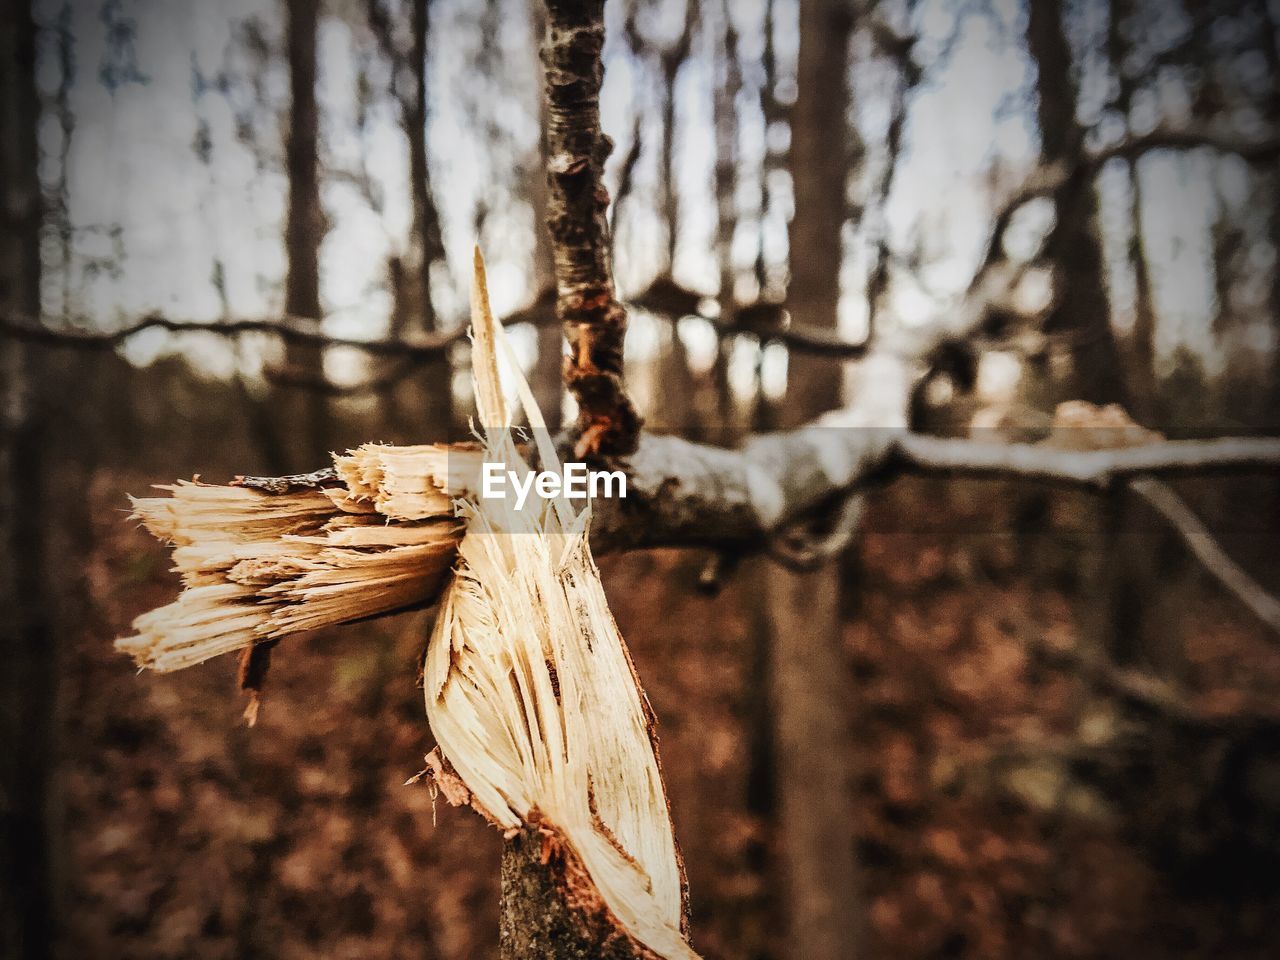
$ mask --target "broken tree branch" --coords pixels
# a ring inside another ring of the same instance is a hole
[[[455,503],[468,528],[428,646],[423,675],[427,715],[441,752],[470,791],[472,806],[505,832],[502,956],[511,960],[588,956],[638,960],[698,960],[687,941],[687,888],[663,782],[654,717],[624,642],[608,609],[586,538],[587,515],[579,515],[565,496],[551,500],[537,511],[522,511],[507,501],[463,492]],[[513,411],[503,396],[498,370],[498,350],[508,351],[488,309],[482,262],[477,251],[473,293],[473,380],[485,462],[502,461],[521,471],[529,468],[509,431]],[[536,441],[545,469],[561,469],[527,383],[513,370],[523,415],[541,437]],[[386,470],[361,471],[377,511],[397,508]]]
[[[261,706],[262,694],[270,667],[272,650],[278,641],[269,640],[241,650],[238,672],[238,683],[240,690],[247,695],[247,701],[243,716],[248,726],[252,727],[256,725]]]

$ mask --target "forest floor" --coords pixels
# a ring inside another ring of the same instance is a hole
[[[849,729],[837,740],[855,762],[857,821],[832,830],[858,846],[874,958],[1272,957],[1280,954],[1280,894],[1231,833],[1239,796],[1184,789],[1200,770],[1223,771],[1242,753],[1212,736],[1146,726],[1028,648],[1028,628],[1050,643],[1070,644],[1074,629],[1070,592],[1056,578],[1031,576],[1025,556],[991,518],[990,496],[952,497],[945,508],[967,521],[907,531],[894,522],[937,493],[924,485],[899,484],[876,505],[868,533],[848,563],[851,601],[843,637],[849,668]],[[64,956],[113,958],[474,958],[494,955],[500,837],[471,812],[433,803],[427,786],[405,786],[432,745],[415,670],[430,618],[425,613],[294,638],[277,649],[258,726],[246,729],[231,658],[170,676],[140,675],[110,647],[137,613],[170,600],[176,589],[165,549],[123,517],[122,491],[145,489],[146,479],[103,472],[95,480],[96,547],[87,561],[92,607],[81,632],[65,651],[60,711]],[[659,719],[664,762],[693,895],[695,945],[708,959],[776,957],[783,924],[775,850],[784,825],[770,821],[766,691],[757,661],[756,581],[768,565],[750,560],[714,599],[696,591],[699,555],[657,552],[603,559],[606,589]],[[1228,602],[1201,584],[1182,617],[1196,708],[1222,716],[1280,689],[1280,657]],[[1184,869],[1182,818],[1199,825],[1192,870]]]

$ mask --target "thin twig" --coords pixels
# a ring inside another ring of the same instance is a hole
[[[1060,164],[1043,164],[1032,169],[1020,187],[1007,198],[997,212],[978,268],[971,283],[971,289],[976,287],[984,273],[1003,258],[1002,249],[1004,237],[1016,213],[1030,201],[1053,196],[1075,177],[1096,175],[1108,162],[1117,159],[1133,161],[1150,152],[1163,149],[1180,150],[1206,148],[1237,155],[1249,163],[1258,164],[1275,161],[1280,155],[1280,138],[1247,139],[1205,130],[1183,130],[1160,128],[1140,136],[1126,138],[1084,157],[1080,166],[1070,167]]]
[[[159,313],[149,313],[137,321],[114,330],[104,331],[48,327],[30,318],[0,318],[0,333],[30,342],[75,348],[93,349],[117,347],[147,330],[161,330],[176,334],[201,333],[232,337],[248,334],[262,334],[278,337],[288,343],[321,347],[342,347],[356,349],[375,356],[406,357],[417,360],[427,360],[443,353],[466,337],[466,329],[461,327],[445,332],[419,335],[412,341],[389,339],[371,341],[331,336],[298,326],[304,322],[314,324],[314,320],[295,318],[221,320],[208,322],[179,320]]]
[[[265,379],[274,385],[309,391],[333,397],[360,396],[379,393],[402,382],[423,366],[423,361],[412,358],[402,358],[387,372],[375,377],[363,379],[351,384],[338,384],[321,374],[311,374],[295,370],[268,368],[265,372]]]
[[[139,320],[111,331],[49,326],[28,318],[0,318],[0,334],[29,342],[76,349],[109,349],[119,347],[144,332],[157,329],[174,334],[211,334],[228,338],[256,334],[272,336],[305,345],[351,348],[379,357],[402,358],[417,364],[437,357],[466,340],[466,327],[417,336],[411,341],[398,339],[366,340],[330,336],[295,326],[292,318],[212,321],[187,321],[152,312]],[[748,333],[785,344],[794,351],[838,359],[855,359],[866,353],[866,343],[846,341],[833,332],[791,323],[784,305],[762,302],[743,305],[729,318],[706,318],[719,337],[725,338]],[[664,275],[657,278],[649,287],[626,302],[667,317],[701,316],[699,309],[706,296],[684,288]],[[503,326],[526,324],[542,327],[557,323],[554,289],[546,287],[527,305],[502,319]],[[378,386],[372,383],[346,387],[324,386],[319,388],[339,393],[360,392]],[[279,372],[272,376],[293,385],[308,387],[307,381],[294,381],[291,373]]]
[[[812,529],[813,522],[793,524],[769,540],[769,554],[789,568],[803,572],[816,570],[848,549],[860,530],[866,507],[866,493],[857,492],[844,498],[827,530],[816,534]]]
[[[1102,655],[1089,652],[1077,645],[1063,645],[1050,642],[1032,618],[1015,608],[1005,608],[1009,625],[1019,640],[1033,656],[1047,663],[1069,670],[1090,682],[1099,690],[1142,712],[1155,715],[1184,727],[1224,731],[1256,729],[1261,726],[1273,727],[1280,722],[1280,716],[1248,710],[1240,710],[1222,714],[1211,714],[1195,706],[1195,695],[1182,687],[1138,670],[1122,667]]]
[[[1273,632],[1280,634],[1280,602],[1251,577],[1244,569],[1227,554],[1218,541],[1182,498],[1177,495],[1168,485],[1149,478],[1139,477],[1129,487],[1167,520],[1206,570]]]

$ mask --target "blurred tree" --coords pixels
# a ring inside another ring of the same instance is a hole
[[[1280,431],[1280,173],[1273,169],[1270,176],[1269,239],[1272,250],[1273,262],[1267,307],[1270,313],[1275,342],[1271,354],[1271,367],[1268,387],[1266,391],[1267,403],[1266,408],[1270,413],[1263,425],[1269,430]],[[1264,0],[1256,0],[1256,7],[1262,28],[1258,31],[1259,41],[1271,83],[1265,99],[1264,118],[1274,136],[1280,130],[1280,42],[1276,39],[1280,26],[1272,12],[1274,8]],[[1277,495],[1277,514],[1280,515],[1280,491]]]
[[[1045,252],[1058,270],[1056,303],[1047,327],[1070,333],[1072,369],[1064,396],[1099,403],[1126,401],[1128,393],[1112,328],[1100,239],[1097,230],[1098,204],[1091,166],[1085,162],[1085,132],[1078,119],[1070,48],[1065,35],[1062,0],[1037,0],[1028,4],[1027,47],[1037,67],[1037,106],[1043,161],[1061,166],[1068,174],[1054,196],[1057,223]]]
[[[319,0],[285,0],[286,41],[291,95],[285,138],[288,196],[285,230],[285,247],[288,266],[285,282],[285,313],[319,328],[322,315],[320,298],[319,249],[328,227],[319,190],[319,114],[316,95]],[[282,435],[296,437],[285,454],[291,472],[305,471],[327,458],[332,430],[328,400],[323,392],[305,387],[280,387],[282,423],[291,425]],[[306,382],[324,382],[324,350],[319,345],[291,343],[286,346],[285,365],[287,376]]]
[[[1130,337],[1130,394],[1132,413],[1150,426],[1156,414],[1158,389],[1155,367],[1155,309],[1142,220],[1142,178],[1140,174],[1140,157],[1127,160],[1130,197],[1126,254],[1134,283],[1133,325]],[[1112,71],[1116,79],[1115,107],[1123,123],[1126,134],[1132,135],[1132,107],[1138,83],[1130,61],[1133,49],[1132,32],[1139,28],[1131,0],[1111,0],[1108,43]]]
[[[554,253],[547,224],[548,192],[545,173],[547,160],[546,141],[547,121],[545,96],[538,98],[538,146],[526,176],[533,222],[534,240],[531,275],[535,301],[530,307],[541,316],[553,316],[555,300],[555,276]],[[549,430],[556,433],[562,425],[564,395],[562,375],[564,336],[558,324],[543,318],[537,325],[537,354],[530,380],[532,389]],[[542,2],[530,4],[534,37],[543,36],[545,11]],[[537,59],[537,90],[545,88],[542,59]]]
[[[828,562],[814,572],[800,573],[775,564],[765,568],[774,741],[777,841],[785,883],[789,956],[806,960],[836,960],[857,954],[863,915],[852,837],[851,774],[847,751],[831,747],[843,737],[849,721],[845,708],[849,686],[841,639],[839,563]],[[855,22],[852,8],[840,0],[801,0],[797,98],[791,114],[790,167],[796,207],[790,226],[788,308],[798,322],[833,331],[837,327],[843,228],[851,166],[862,155],[849,119],[848,50]],[[779,415],[783,427],[793,427],[840,403],[841,368],[822,358],[791,355],[786,398]]]
[[[738,41],[729,0],[722,0],[717,6],[719,32],[715,47],[716,60],[714,112],[715,120],[715,147],[714,186],[717,216],[715,251],[719,269],[718,311],[721,317],[731,317],[736,308],[736,272],[733,264],[732,247],[737,221],[738,168],[742,159],[738,143],[740,134],[737,112],[737,100],[742,84],[742,70],[739,61]],[[732,346],[732,340],[724,337],[717,345],[711,372],[711,383],[714,405],[708,420],[721,442],[730,442],[737,432],[733,397],[728,375],[729,352]],[[772,97],[772,0],[764,10],[763,27],[765,38],[765,76],[762,83],[761,99]]]
[[[408,31],[404,31],[380,0],[368,0],[367,19],[382,52],[391,65],[392,93],[398,103],[400,120],[408,144],[411,220],[407,249],[403,257],[392,258],[391,271],[393,306],[389,333],[398,340],[441,330],[432,295],[432,273],[445,258],[439,214],[434,199],[427,147],[428,98],[427,77],[427,45],[430,16],[428,0],[413,0],[408,6]],[[393,434],[402,440],[418,442],[445,438],[453,427],[452,374],[447,356],[440,355],[419,366],[412,378],[397,379],[383,392],[383,413]],[[392,11],[404,9],[404,4],[391,4]],[[408,32],[407,44],[400,36]]]
[[[0,957],[31,960],[52,956],[54,918],[52,800],[53,721],[56,697],[59,624],[46,562],[46,540],[49,534],[47,440],[52,384],[46,381],[43,350],[7,338],[0,342],[0,534],[0,645],[6,661],[0,673],[0,873]],[[34,319],[40,315],[40,237],[43,209],[39,177],[37,137],[39,106],[35,80],[36,28],[26,0],[5,0],[0,15],[0,204],[0,314]]]

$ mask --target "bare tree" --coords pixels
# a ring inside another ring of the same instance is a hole
[[[1266,99],[1264,114],[1273,132],[1280,128],[1280,43],[1277,39],[1277,24],[1267,3],[1260,1],[1257,5],[1259,19],[1264,29],[1259,32],[1260,44],[1273,83]],[[1270,179],[1271,202],[1269,216],[1269,239],[1276,257],[1280,260],[1280,175],[1273,170]],[[1272,357],[1268,408],[1273,416],[1267,426],[1274,429],[1280,428],[1280,350],[1275,350]],[[1273,273],[1268,304],[1275,327],[1280,330],[1280,269],[1275,269]]]
[[[1128,258],[1134,281],[1134,319],[1131,337],[1132,374],[1131,405],[1136,413],[1150,423],[1155,411],[1157,388],[1155,365],[1155,308],[1142,219],[1142,182],[1138,158],[1127,163],[1130,192]],[[1109,45],[1117,84],[1116,107],[1128,131],[1137,84],[1127,60],[1132,48],[1129,31],[1136,29],[1133,7],[1127,0],[1112,0]]]
[[[532,269],[534,301],[530,309],[536,311],[543,320],[537,324],[537,356],[531,378],[531,385],[549,430],[558,431],[561,427],[564,388],[562,374],[564,340],[562,331],[556,323],[547,322],[547,318],[553,319],[555,294],[554,256],[548,224],[548,186],[545,173],[548,160],[546,138],[547,122],[547,102],[544,96],[538,95],[539,136],[536,156],[528,174],[528,189],[533,218],[534,244]],[[531,10],[535,36],[541,36],[545,29],[545,12],[542,3],[533,3]],[[537,67],[539,92],[545,88],[544,66],[539,58]]]
[[[53,714],[56,695],[57,626],[45,563],[48,529],[46,511],[48,399],[42,352],[22,342],[0,340],[0,545],[5,558],[0,567],[0,607],[4,609],[2,636],[7,663],[0,681],[0,859],[5,894],[0,900],[0,955],[27,960],[51,956],[53,924],[51,789]],[[0,18],[0,178],[4,194],[0,207],[0,310],[36,317],[40,312],[40,233],[43,208],[38,171],[37,134],[39,107],[35,82],[36,29],[28,2],[5,0]]]
[[[408,11],[408,44],[401,42],[396,27],[383,3],[369,0],[366,19],[391,67],[393,93],[399,104],[400,120],[408,144],[410,205],[412,214],[405,256],[393,259],[391,282],[394,305],[389,334],[394,340],[413,339],[441,330],[432,298],[431,272],[445,258],[439,215],[434,198],[427,149],[427,47],[430,19],[429,0],[413,0]],[[383,397],[386,416],[396,431],[409,436],[435,438],[447,436],[452,426],[452,374],[446,355],[430,358],[408,376],[387,384]]]
[[[1027,47],[1037,67],[1037,106],[1044,161],[1070,171],[1054,193],[1057,221],[1046,252],[1060,271],[1058,296],[1050,326],[1074,332],[1072,381],[1066,394],[1100,404],[1128,399],[1112,326],[1104,275],[1101,245],[1097,230],[1097,198],[1090,166],[1083,162],[1085,155],[1084,131],[1077,118],[1071,54],[1065,33],[1061,0],[1046,0],[1028,4]]]
[[[286,37],[291,95],[285,143],[286,167],[289,183],[285,230],[285,246],[288,265],[285,283],[285,312],[316,329],[323,315],[320,302],[319,249],[327,227],[319,187],[319,115],[316,95],[319,0],[285,0]],[[332,427],[327,398],[315,392],[282,387],[282,408],[299,439],[287,456],[292,469],[302,469],[327,455]],[[290,376],[320,380],[324,377],[324,351],[319,345],[296,343],[286,347],[285,368]]]
[[[851,777],[848,753],[830,746],[844,740],[848,685],[839,612],[840,567],[832,561],[806,573],[775,566],[763,569],[769,637],[770,713],[773,718],[777,838],[787,890],[788,954],[793,957],[835,960],[855,954],[859,940],[860,900],[852,837]],[[837,325],[843,228],[850,166],[861,153],[849,120],[848,50],[854,22],[850,6],[838,0],[801,0],[798,95],[791,117],[791,169],[796,206],[790,229],[788,309],[811,327],[834,330]],[[812,357],[791,356],[786,402],[780,414],[781,425],[793,428],[840,403],[841,369]]]

